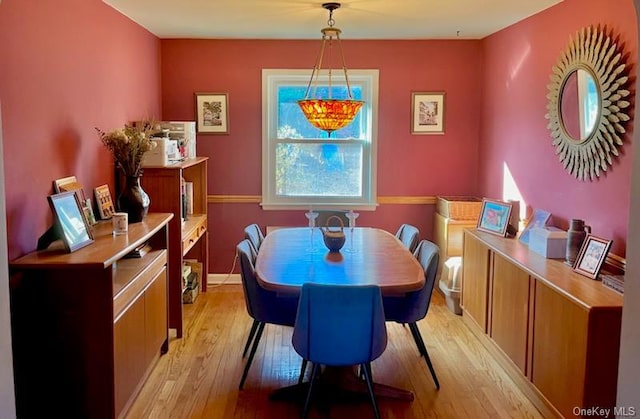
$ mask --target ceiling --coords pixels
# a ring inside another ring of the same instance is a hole
[[[320,39],[320,29],[327,25],[328,13],[322,6],[323,1],[297,0],[102,0],[160,38],[287,39]],[[558,3],[563,0],[343,0],[341,8],[334,12],[335,26],[343,30],[343,39],[480,39]]]

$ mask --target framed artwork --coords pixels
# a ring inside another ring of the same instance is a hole
[[[71,191],[48,196],[48,200],[53,213],[58,230],[67,252],[71,252],[88,245],[93,242],[92,234],[81,205],[75,192]]]
[[[501,201],[484,198],[482,204],[480,215],[478,219],[477,229],[486,232],[505,237],[507,233],[512,208],[512,204]]]
[[[97,204],[99,216],[103,220],[111,218],[115,212],[114,206],[109,189],[108,185],[106,184],[96,187],[94,190],[95,197]]]
[[[585,239],[577,256],[573,269],[576,272],[593,279],[597,279],[598,275],[605,260],[612,243],[612,240],[606,240],[589,234]]]
[[[198,134],[229,134],[228,117],[228,94],[224,93],[195,93],[196,125]]]
[[[411,130],[411,134],[444,134],[444,130],[445,92],[412,92],[412,107]]]
[[[529,240],[530,230],[534,228],[538,228],[546,226],[547,223],[551,216],[551,213],[541,209],[535,209],[531,217],[527,220],[527,224],[521,233],[519,237],[519,241],[523,243],[528,245]]]

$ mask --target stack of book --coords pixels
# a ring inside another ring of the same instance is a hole
[[[202,271],[202,264],[195,260],[187,260],[184,261],[183,268],[183,281],[184,285],[183,292],[183,303],[188,304],[194,303],[198,294]]]
[[[624,293],[624,275],[615,275],[601,274],[602,284],[620,293]]]

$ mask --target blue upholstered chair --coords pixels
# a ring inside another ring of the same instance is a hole
[[[244,229],[245,239],[248,239],[253,247],[257,256],[257,254],[264,239],[264,235],[258,224],[253,224],[249,225]]]
[[[320,365],[339,366],[360,365],[365,376],[376,419],[379,414],[373,390],[373,384],[371,376],[371,361],[375,360],[384,352],[387,342],[385,321],[380,290],[377,286],[322,285],[306,283],[302,288],[292,340],[294,348],[299,355],[313,364],[308,391],[304,407],[303,418],[307,415],[314,384]]]
[[[252,330],[249,341],[253,338],[252,334],[255,334],[248,359],[238,389],[242,389],[266,324],[271,324],[287,326],[294,326],[298,302],[298,296],[284,297],[261,287],[257,281],[251,254],[251,243],[246,239],[237,245],[237,253],[240,261],[241,275],[247,311],[257,325]]]
[[[260,228],[257,224],[251,224],[244,229],[245,239],[249,240],[251,244],[251,259],[254,265],[256,261],[259,248],[264,240],[264,237]],[[243,352],[242,357],[245,357],[255,334],[259,325],[258,321],[254,319]]]
[[[424,357],[437,389],[441,388],[422,337],[416,322],[426,317],[428,311],[435,282],[439,257],[438,252],[438,246],[427,240],[422,240],[419,244],[414,254],[423,268],[425,273],[425,284],[423,288],[400,297],[384,297],[383,300],[386,320],[405,324],[409,324],[410,330],[420,353]]]
[[[396,233],[396,236],[410,252],[414,252],[418,244],[419,240],[419,230],[415,227],[409,224],[402,224]]]

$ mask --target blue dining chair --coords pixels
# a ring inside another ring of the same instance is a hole
[[[414,254],[423,268],[425,275],[425,285],[419,290],[408,293],[404,296],[394,297],[384,297],[383,300],[385,316],[387,321],[394,321],[399,323],[408,324],[413,337],[420,354],[424,357],[437,389],[439,389],[440,385],[427,350],[417,324],[418,321],[426,317],[428,311],[435,282],[439,258],[439,250],[438,246],[427,240],[422,240],[419,244]]]
[[[240,391],[242,389],[266,324],[272,324],[286,326],[294,326],[297,310],[298,296],[281,296],[277,292],[266,290],[257,282],[255,270],[251,254],[251,244],[246,238],[236,246],[237,253],[240,261],[241,275],[246,306],[248,314],[254,319],[254,326],[250,334],[249,343],[253,339],[249,356],[245,366],[239,386]],[[250,335],[255,334],[255,338]]]
[[[257,224],[252,224],[244,228],[245,239],[249,240],[251,244],[251,259],[254,265],[256,261],[259,248],[264,240],[264,237],[260,228]],[[251,327],[243,352],[242,357],[246,357],[246,355],[259,324],[258,320],[254,320]]]
[[[396,236],[410,252],[414,252],[418,244],[419,240],[419,231],[416,227],[409,224],[402,224],[396,233]]]
[[[379,419],[379,413],[374,393],[371,372],[371,362],[379,357],[384,352],[387,342],[387,336],[380,288],[374,285],[357,286],[313,284],[305,283],[302,287],[292,339],[294,349],[305,360],[312,362],[312,368],[307,395],[304,406],[303,417],[307,416],[315,380],[318,374],[320,365],[337,366],[360,365],[365,377],[375,416]]]
[[[254,223],[247,226],[244,230],[245,239],[248,239],[253,247],[254,248],[256,256],[259,251],[263,241],[264,241],[264,235],[262,231],[258,225]]]

